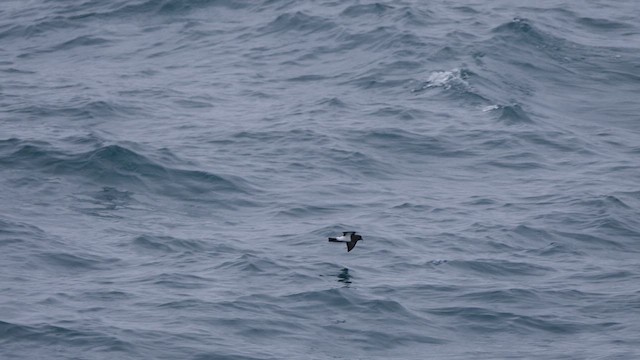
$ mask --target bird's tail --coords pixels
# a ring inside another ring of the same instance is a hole
[[[329,237],[328,240],[330,242],[340,242],[335,238],[333,238]]]

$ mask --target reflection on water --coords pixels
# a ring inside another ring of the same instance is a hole
[[[351,279],[351,275],[349,273],[349,269],[347,268],[343,268],[337,276],[338,278],[338,282],[344,283],[347,287],[352,283]]]

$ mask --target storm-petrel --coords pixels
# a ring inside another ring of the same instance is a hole
[[[346,231],[348,232],[343,232],[343,236],[338,236],[334,238],[329,236],[328,241],[331,242],[341,242],[346,243],[347,247],[347,251],[350,252],[355,246],[357,242],[357,241],[362,240],[362,236],[357,234],[353,231]]]

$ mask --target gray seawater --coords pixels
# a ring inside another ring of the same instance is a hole
[[[0,359],[638,359],[640,354],[640,5],[638,1],[408,1],[82,0],[38,1],[6,0],[0,4]],[[352,252],[326,238],[345,230],[357,230],[365,237]]]

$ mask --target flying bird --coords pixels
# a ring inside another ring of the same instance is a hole
[[[341,242],[346,243],[347,247],[347,251],[349,252],[354,248],[358,240],[363,240],[361,235],[356,234],[356,232],[352,231],[346,231],[348,232],[343,232],[342,236],[333,237],[329,237],[328,240],[330,242]]]

